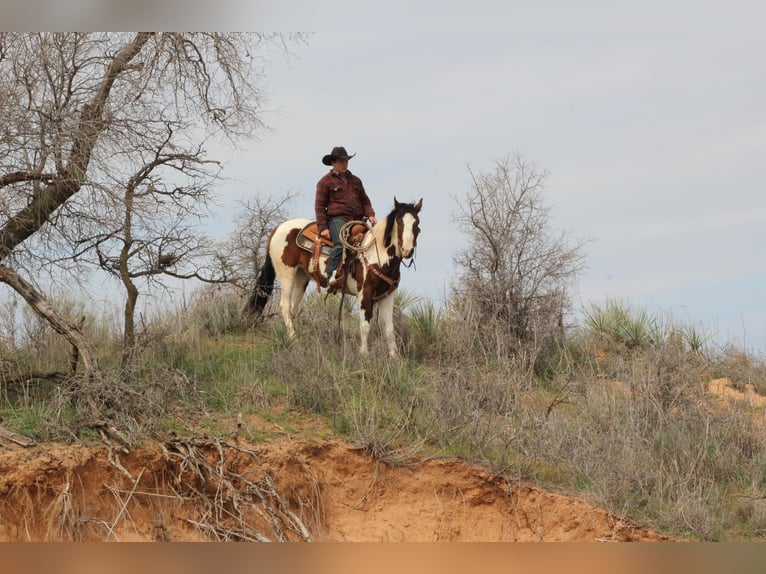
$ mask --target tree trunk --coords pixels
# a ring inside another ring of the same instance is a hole
[[[22,243],[30,236],[41,229],[53,213],[73,195],[79,191],[85,180],[92,152],[104,128],[103,111],[113,84],[120,74],[124,73],[131,61],[140,51],[151,35],[150,33],[140,33],[116,54],[98,91],[92,100],[83,106],[80,120],[77,130],[79,135],[73,145],[66,168],[54,175],[55,181],[50,184],[25,207],[7,221],[0,229],[0,262],[4,261],[13,251],[15,247]]]
[[[127,275],[123,273],[123,280],[127,293],[127,295],[124,312],[124,338],[123,343],[122,366],[123,371],[127,371],[132,365],[136,345],[135,338],[135,313],[136,303],[139,295],[139,291]]]
[[[76,347],[83,362],[85,378],[90,379],[100,373],[97,360],[81,331],[74,323],[59,315],[36,289],[22,278],[12,269],[0,264],[0,282],[7,284],[26,300],[32,309],[52,326],[54,330],[64,336],[72,345]]]
[[[70,369],[69,371],[71,376],[75,375],[77,371],[77,367],[79,360],[80,355],[79,350],[76,345],[71,345],[69,355]],[[81,332],[85,322],[85,316],[82,316],[77,324],[77,329]]]

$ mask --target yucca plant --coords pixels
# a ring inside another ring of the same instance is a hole
[[[691,352],[697,355],[702,355],[705,347],[712,338],[712,333],[704,328],[701,324],[697,325],[688,322],[680,326],[680,333],[682,341],[686,344]]]
[[[414,338],[418,341],[428,345],[434,344],[439,340],[444,328],[444,319],[441,310],[436,307],[433,302],[429,301],[418,304],[410,310],[408,317],[408,323]]]
[[[584,311],[584,317],[585,327],[591,334],[609,339],[616,342],[622,342],[624,339],[624,326],[630,322],[630,313],[627,307],[613,300],[609,300],[603,307],[596,304],[591,304],[589,308]]]
[[[661,343],[665,338],[667,334],[667,327],[664,322],[649,314],[645,308],[640,308],[633,312],[628,309],[621,323],[618,327],[621,336],[620,340],[626,346],[631,349],[648,345],[655,345]]]
[[[591,333],[621,344],[631,349],[648,345],[655,345],[664,341],[669,332],[669,325],[663,320],[651,315],[644,307],[633,310],[625,304],[610,299],[604,307],[593,304],[584,312],[585,328]]]
[[[421,297],[405,289],[397,289],[394,294],[394,303],[396,307],[403,311],[405,311],[411,307],[418,304],[422,301]]]

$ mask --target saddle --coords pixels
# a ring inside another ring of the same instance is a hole
[[[320,250],[322,255],[329,256],[330,251],[333,244],[331,240],[320,236],[317,223],[313,221],[302,228],[297,235],[296,242],[299,247],[307,251],[315,254],[315,258],[318,255],[317,251]]]
[[[326,278],[319,272],[319,257],[322,256],[328,257],[330,253],[333,243],[331,240],[320,236],[316,221],[312,221],[301,229],[296,238],[296,244],[302,249],[311,253],[312,255],[308,270],[312,277],[316,282],[318,291],[327,284]],[[346,241],[355,247],[361,244],[368,229],[366,225],[362,223],[355,223],[347,232]],[[344,249],[341,266],[346,260],[348,250]]]

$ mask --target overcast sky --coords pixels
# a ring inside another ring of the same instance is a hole
[[[402,287],[441,300],[452,278],[453,255],[466,241],[453,226],[454,200],[470,192],[469,166],[476,172],[491,170],[494,162],[516,152],[548,174],[544,197],[551,209],[552,225],[576,241],[586,240],[587,266],[573,292],[576,309],[614,299],[713,330],[720,345],[728,342],[766,353],[764,242],[766,230],[766,3],[753,1],[526,1],[502,0],[326,3],[313,0],[204,3],[196,0],[180,11],[163,1],[142,12],[140,2],[119,13],[117,3],[98,0],[60,0],[41,13],[7,6],[5,16],[20,18],[16,25],[104,28],[103,17],[121,22],[116,28],[316,30],[305,45],[293,46],[292,58],[270,49],[263,84],[269,100],[264,119],[270,130],[260,132],[258,141],[228,155],[224,174],[233,180],[220,189],[223,204],[209,225],[218,236],[230,231],[237,200],[261,194],[299,193],[290,215],[312,217],[315,185],[326,169],[320,158],[338,144],[357,154],[349,168],[362,178],[379,216],[391,210],[394,196],[406,202],[424,198],[421,235],[415,269],[405,270]]]
[[[405,271],[402,287],[441,300],[452,278],[454,252],[466,241],[453,226],[454,200],[470,191],[469,166],[475,171],[491,170],[494,162],[516,152],[548,174],[544,196],[552,211],[552,225],[576,241],[586,240],[587,266],[574,290],[576,308],[613,299],[711,329],[719,343],[731,342],[762,352],[766,347],[764,244],[766,237],[766,34],[665,30],[619,32],[583,31],[508,32],[496,24],[483,31],[402,31],[316,33],[288,59],[272,52],[265,79],[269,102],[265,119],[272,131],[261,132],[260,141],[232,156],[223,173],[240,181],[222,189],[226,202],[256,194],[298,193],[290,215],[312,217],[315,184],[325,171],[320,158],[338,144],[357,154],[349,168],[362,178],[379,216],[388,213],[395,197],[408,202],[423,198],[422,229],[415,269]],[[223,207],[216,223],[224,229],[234,210]]]

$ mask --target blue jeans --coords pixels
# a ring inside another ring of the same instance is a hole
[[[341,227],[347,222],[343,219],[339,218],[330,218],[328,222],[328,226],[333,244],[327,263],[327,274],[328,280],[331,278],[341,259],[343,250],[343,246],[340,242],[340,233]]]

